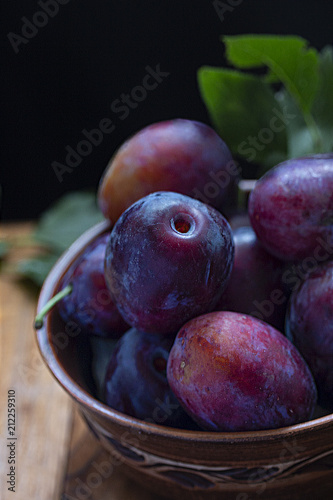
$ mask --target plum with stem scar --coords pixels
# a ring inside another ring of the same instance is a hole
[[[234,246],[231,229],[226,219],[215,209],[195,199],[173,192],[157,192],[140,199],[125,211],[114,226],[106,251],[105,262],[105,278],[113,299],[121,314],[130,325],[144,331],[152,333],[175,334],[185,321],[198,315],[213,309],[227,284],[232,267],[234,255]]]

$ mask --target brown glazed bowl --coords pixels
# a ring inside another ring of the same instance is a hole
[[[56,379],[77,404],[88,425],[103,447],[112,453],[122,465],[128,475],[147,487],[170,499],[244,500],[255,499],[303,500],[316,498],[325,499],[331,498],[333,483],[333,414],[325,414],[308,422],[274,430],[243,432],[210,432],[176,429],[148,423],[125,415],[101,403],[95,395],[92,381],[89,350],[84,339],[62,321],[54,308],[45,318],[44,325],[36,334],[40,351],[48,367]],[[38,312],[55,293],[62,276],[71,263],[96,236],[111,229],[104,221],[84,233],[61,257],[48,276],[41,291],[38,306]]]

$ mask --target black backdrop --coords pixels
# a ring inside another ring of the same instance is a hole
[[[201,65],[223,66],[223,46],[219,39],[221,35],[251,33],[297,34],[306,38],[318,49],[333,42],[331,4],[330,0],[277,0],[228,0],[217,2],[210,0],[89,0],[2,0],[1,7],[2,80],[4,85],[1,94],[1,156],[2,216],[4,220],[34,218],[65,192],[87,188],[96,189],[101,175],[112,153],[128,136],[149,123],[177,117],[195,119],[210,123],[197,89],[196,72]],[[85,138],[83,130],[95,129],[103,119],[112,120],[113,132],[103,134],[103,140],[90,151],[72,171],[63,173],[62,182],[56,177],[52,164],[56,161],[64,164],[68,148],[75,148]],[[146,96],[135,87],[140,86],[147,72],[157,69],[164,74],[155,89],[148,90]],[[138,102],[128,101],[126,112],[119,110],[119,99],[133,92]],[[219,16],[215,8],[218,3],[225,13]]]

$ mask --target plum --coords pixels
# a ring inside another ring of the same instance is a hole
[[[233,160],[231,153],[227,146],[217,133],[206,124],[196,121],[184,119],[175,119],[155,123],[143,128],[126,141],[118,150],[111,159],[101,179],[98,194],[99,205],[105,217],[109,219],[114,223],[125,210],[137,200],[153,192],[162,190],[178,192],[198,199],[219,209],[225,209],[235,204],[237,195],[237,183],[239,178],[240,170]]]
[[[109,233],[104,233],[96,238],[71,265],[63,277],[59,285],[59,291],[71,283],[73,288],[71,294],[64,297],[57,305],[60,316],[66,321],[73,321],[86,333],[99,336],[111,338],[119,338],[124,332],[130,328],[122,317],[112,299],[104,278],[104,262],[106,246],[110,236]]]
[[[246,226],[237,228],[233,232],[235,251],[234,263],[228,284],[215,309],[239,312],[252,315],[267,322],[279,330],[284,332],[285,316],[290,292],[284,282],[285,263],[271,255],[263,248],[251,227]]]
[[[191,320],[182,327],[177,335],[169,355],[167,367],[167,376],[170,386],[177,398],[191,417],[203,428],[214,431],[247,431],[278,428],[302,422],[311,418],[316,404],[317,394],[313,377],[306,363],[296,348],[285,336],[268,324],[256,318],[236,312],[220,311],[202,315]]]
[[[295,261],[315,256],[324,244],[330,248],[330,255],[333,256],[333,154],[320,154],[288,160],[276,166],[259,179],[250,195],[248,209],[251,223],[260,241],[267,250],[278,258],[290,261]]]
[[[293,293],[290,299],[286,320],[286,335],[297,347],[310,367],[317,385],[319,401],[323,406],[333,406],[333,261],[318,266]]]
[[[195,199],[173,192],[156,192],[137,201],[122,214],[113,228],[105,256],[105,278],[113,299],[123,317],[131,326],[150,333],[175,334],[184,322],[195,316],[213,309],[227,283],[232,266],[234,254],[234,246],[231,229],[226,219],[215,209]]]
[[[103,390],[103,400],[109,406],[130,416],[154,423],[177,427],[193,427],[193,423],[172,392],[166,377],[166,369],[169,352],[172,344],[172,339],[144,332],[140,332],[133,327],[121,337],[118,341],[107,365]]]

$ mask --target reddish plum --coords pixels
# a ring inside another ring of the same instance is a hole
[[[310,367],[317,385],[320,402],[324,405],[333,406],[333,262],[328,262],[319,267],[294,291],[291,297],[288,310],[286,324],[286,334],[299,350]]]
[[[153,192],[162,190],[178,192],[196,198],[221,210],[229,207],[236,202],[237,184],[239,176],[239,168],[234,162],[226,144],[212,128],[201,122],[183,119],[175,119],[149,125],[135,134],[124,143],[111,159],[101,180],[98,192],[98,199],[100,207],[105,217],[115,222],[124,211],[137,200]]]
[[[105,277],[113,298],[119,310],[128,323],[141,330],[175,335],[179,328],[189,319],[214,308],[228,280],[232,266],[234,254],[234,247],[231,229],[225,218],[213,208],[195,199],[174,192],[157,192],[142,198],[125,211],[114,226],[106,251],[105,268]]]
[[[72,264],[63,277],[59,286],[60,290],[64,288],[71,283],[73,288],[71,294],[63,298],[58,304],[58,312],[65,321],[73,321],[85,332],[91,334],[105,337],[118,338],[130,327],[121,316],[112,299],[104,278],[104,261],[107,242],[109,238],[109,232],[97,237]]]
[[[252,225],[260,241],[270,253],[281,259],[292,261],[312,257],[317,258],[316,254],[321,250],[322,242],[331,249],[331,256],[333,252],[333,154],[323,154],[289,160],[278,165],[266,173],[262,178],[258,180],[249,198],[249,214]]]
[[[182,427],[193,426],[190,418],[185,412],[171,390],[166,377],[166,369],[169,352],[173,341],[164,337],[139,331],[133,328],[126,332],[118,342],[108,363],[104,384],[104,400],[107,405],[126,414],[149,422],[171,426]]]
[[[215,309],[245,313],[263,320],[270,324],[279,330],[284,331],[285,316],[290,293],[283,281],[284,273],[286,266],[284,262],[276,258],[267,252],[260,243],[251,227],[241,227],[233,231],[235,250],[235,255],[233,267],[228,284]]]
[[[193,319],[184,325],[178,333],[169,356],[167,368],[167,378],[174,393],[189,414],[199,425],[208,430],[223,431],[242,431],[272,429],[299,423],[310,419],[314,410],[317,396],[315,384],[311,373],[303,358],[293,344],[280,332],[257,318],[234,312],[221,311],[209,313]]]

